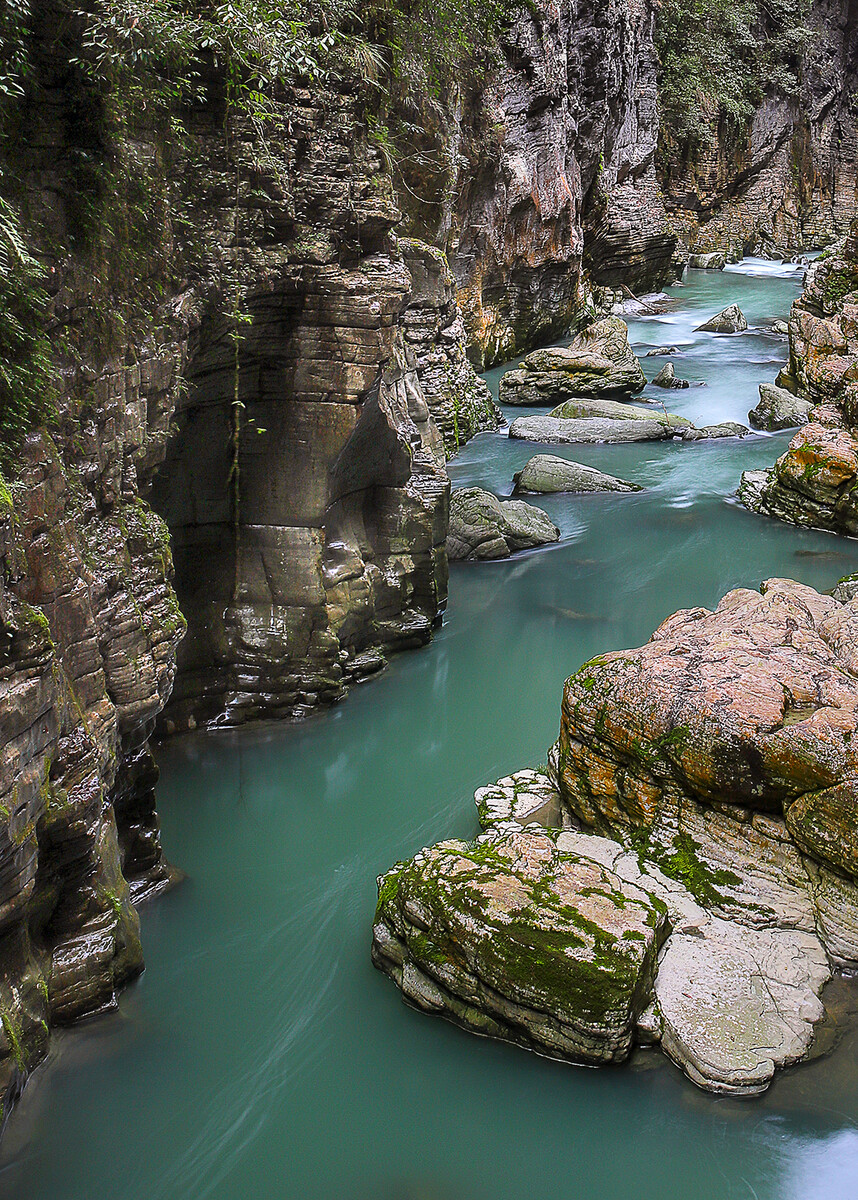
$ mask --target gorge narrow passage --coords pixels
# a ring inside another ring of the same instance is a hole
[[[603,651],[640,644],[663,618],[681,606],[713,606],[728,589],[783,575],[825,590],[858,568],[858,543],[761,519],[731,501],[742,471],[771,463],[787,434],[710,442],[552,447],[549,451],[639,483],[641,494],[533,497],[563,531],[558,546],[495,563],[453,565],[445,624],[430,647],[395,659],[383,677],[353,691],[344,705],[304,723],[183,737],[160,747],[160,806],[166,855],[189,874],[184,885],[142,911],[148,971],[121,999],[119,1012],[62,1037],[29,1086],[3,1147],[0,1198],[223,1200],[240,1195],[308,1200],[558,1200],[581,1196],[599,1200],[847,1200],[858,1171],[858,1035],[849,1032],[833,1057],[780,1078],[764,1098],[751,1102],[717,1100],[696,1090],[657,1052],[643,1053],[629,1067],[586,1072],[476,1038],[408,1009],[368,961],[375,875],[434,840],[477,833],[472,791],[511,770],[541,762],[556,735],[562,682],[581,662]],[[676,373],[693,381],[688,391],[644,392],[699,425],[742,420],[785,359],[786,341],[767,331],[800,292],[801,270],[749,261],[725,272],[690,272],[669,313],[628,321],[634,349],[676,345]],[[514,473],[540,448],[501,432],[479,436],[449,465],[454,487],[475,483],[508,496]],[[692,330],[732,301],[740,304],[752,329],[721,339]],[[642,358],[649,379],[666,360]]]

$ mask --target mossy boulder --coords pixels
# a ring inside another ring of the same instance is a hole
[[[400,864],[380,879],[373,942],[374,964],[394,979],[409,1002],[426,1011],[438,1013],[467,1028],[573,1062],[598,1063],[622,1061],[632,1049],[635,1022],[649,1003],[658,950],[668,930],[666,905],[644,889],[625,882],[603,864],[583,854],[558,849],[555,836],[542,830],[503,828],[473,842],[447,841],[420,852],[411,862]]]
[[[501,403],[513,405],[538,405],[555,404],[564,398],[617,399],[627,398],[643,390],[646,380],[640,365],[629,344],[627,326],[620,318],[611,316],[595,323],[577,336],[568,348],[556,347],[534,351],[526,357],[520,369],[509,372],[501,378],[499,396]]]
[[[543,510],[519,500],[502,501],[482,489],[474,487],[456,490],[451,497],[449,529],[447,539],[447,555],[450,560],[506,558],[515,552],[559,541],[560,531]]]
[[[597,492],[633,492],[643,490],[637,485],[604,473],[592,467],[550,455],[536,455],[529,460],[522,470],[514,475],[514,492],[519,493],[547,493],[570,492],[578,493]]]

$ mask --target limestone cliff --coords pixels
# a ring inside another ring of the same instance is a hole
[[[858,118],[854,104],[858,83],[858,49],[854,35],[858,13],[854,0],[817,0],[800,14],[809,34],[793,67],[796,81],[789,87],[784,80],[789,48],[780,42],[778,29],[765,27],[767,7],[761,4],[764,24],[756,30],[760,45],[773,56],[773,69],[751,119],[737,124],[724,114],[711,116],[711,138],[700,150],[691,154],[667,123],[662,129],[659,172],[671,224],[687,248],[696,253],[720,249],[739,257],[745,254],[770,255],[823,245],[846,232],[858,209]]]

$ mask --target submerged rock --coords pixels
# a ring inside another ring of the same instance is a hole
[[[568,492],[630,492],[642,490],[639,486],[603,473],[592,467],[549,455],[537,455],[530,459],[522,470],[514,475],[515,492],[545,493]]]
[[[759,388],[760,400],[756,408],[749,412],[749,422],[755,429],[773,431],[806,424],[812,407],[812,403],[776,385],[763,383]]]
[[[373,962],[396,981],[406,999],[423,1010],[439,1013],[466,1028],[574,1062],[601,1063],[622,1061],[632,1049],[635,1024],[650,1000],[657,953],[667,931],[667,907],[640,887],[628,884],[598,861],[545,831],[514,827],[491,832],[471,844],[449,840],[419,853],[410,863],[400,864],[379,880],[379,901],[373,931]]]
[[[696,428],[690,428],[683,431],[682,436],[684,441],[693,441],[735,437],[745,437],[751,432],[747,427],[737,422],[724,422],[715,425]]]
[[[717,314],[707,322],[696,328],[698,333],[702,331],[725,334],[731,334],[746,331],[748,327],[747,320],[738,305],[732,304]]]
[[[552,348],[535,351],[526,357],[520,369],[508,372],[501,378],[499,396],[501,403],[512,405],[545,405],[555,403],[568,397],[613,398],[628,397],[643,390],[647,382],[639,363],[629,344],[627,325],[618,317],[608,317],[598,322],[578,335],[568,348]]]
[[[668,361],[652,381],[652,385],[667,389],[687,389],[690,385],[688,380],[676,378],[674,364]]]
[[[450,507],[450,520],[447,541],[447,555],[450,560],[504,558],[517,551],[559,541],[560,531],[542,510],[521,501],[502,501],[480,488],[472,487],[453,492]]]

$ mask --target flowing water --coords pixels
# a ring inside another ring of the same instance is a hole
[[[165,850],[189,875],[184,885],[142,911],[148,971],[122,998],[119,1012],[60,1037],[11,1122],[4,1148],[0,1198],[42,1200],[609,1200],[853,1200],[858,1193],[858,1041],[848,1021],[836,1052],[781,1077],[764,1098],[740,1102],[698,1092],[656,1051],[641,1052],[633,1066],[596,1071],[569,1067],[471,1036],[403,1006],[396,988],[368,962],[376,874],[430,841],[477,832],[471,793],[505,772],[542,761],[557,732],[561,681],[585,659],[607,649],[637,645],[677,607],[714,604],[727,589],[781,574],[825,589],[858,567],[858,543],[762,520],[730,501],[742,469],[767,465],[786,446],[788,435],[704,443],[550,448],[646,486],[629,496],[555,496],[539,500],[563,530],[560,545],[505,562],[454,566],[446,621],[431,648],[399,657],[384,676],[355,690],[342,706],[304,724],[189,737],[163,746],[160,800]],[[708,385],[657,397],[699,424],[746,418],[760,381],[772,380],[785,355],[785,341],[757,329],[733,338],[694,334],[693,327],[731,301],[738,301],[754,327],[785,316],[801,282],[796,271],[749,261],[723,274],[696,272],[675,291],[680,310],[630,322],[635,346],[677,345],[677,373]],[[513,474],[537,448],[501,434],[478,437],[450,467],[456,485],[475,482],[506,495]],[[840,987],[842,1006],[855,1005],[851,988]],[[651,378],[663,360],[643,360]]]

